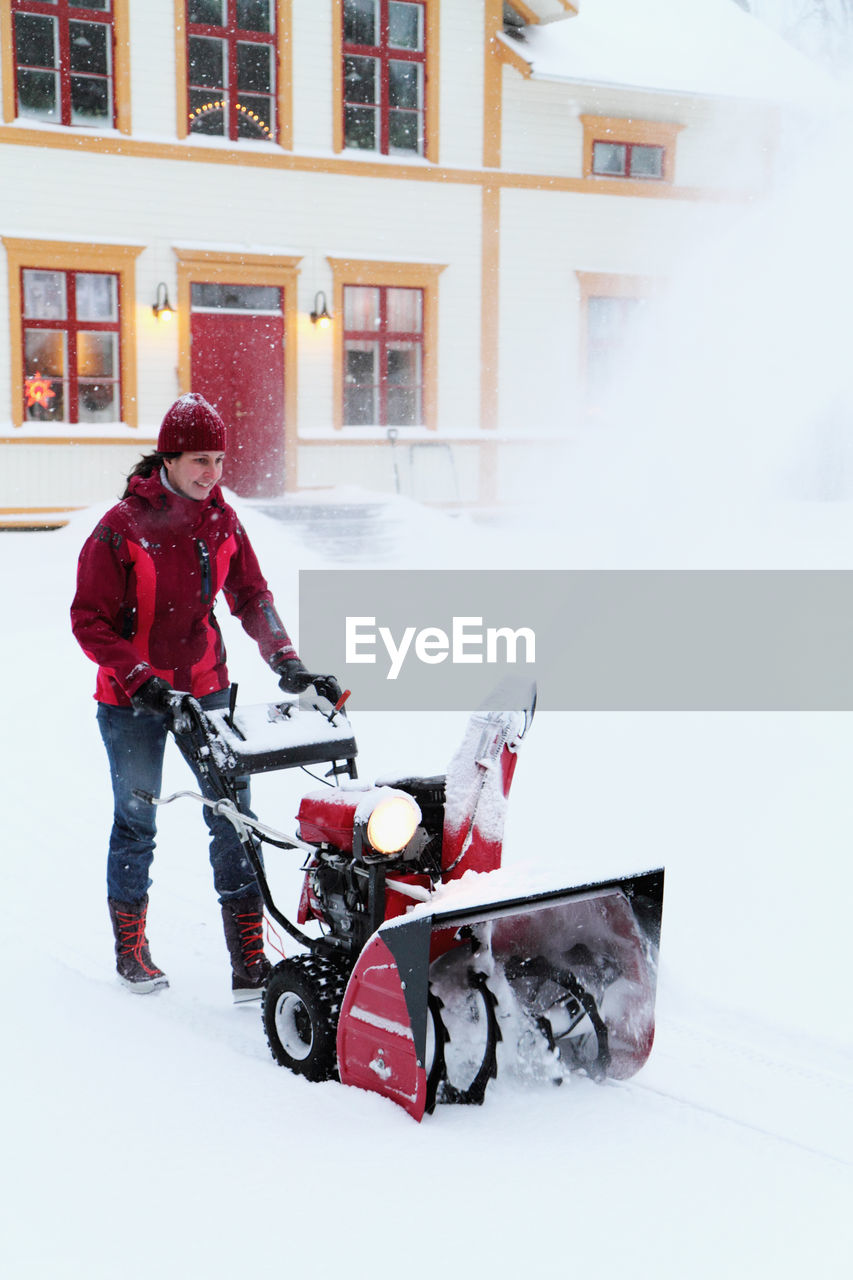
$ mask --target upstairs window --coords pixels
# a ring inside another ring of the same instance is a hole
[[[277,26],[275,0],[187,0],[187,67],[188,123],[190,132],[227,138],[235,142],[242,138],[277,140],[276,99]]]
[[[348,426],[404,426],[422,425],[424,421],[424,294],[422,289],[385,286],[347,286],[343,290],[344,314],[344,390],[343,423]]]
[[[119,275],[111,273],[24,268],[21,272],[24,421],[81,423],[114,422],[121,421]]]
[[[672,184],[675,178],[677,138],[683,126],[675,122],[583,115],[579,118],[583,129],[583,176],[600,179],[646,181]]]
[[[60,125],[115,127],[113,0],[90,0],[77,4],[67,0],[11,0],[14,40],[15,79],[18,116]]]
[[[387,154],[425,154],[425,101],[427,51],[426,28],[427,22],[426,3],[415,0],[343,0],[343,82],[344,146]]]
[[[660,146],[602,141],[594,141],[592,170],[595,175],[615,177],[628,177],[638,179],[664,179],[664,148]]]

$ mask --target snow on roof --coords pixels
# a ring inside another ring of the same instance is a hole
[[[530,63],[534,77],[694,94],[826,105],[838,95],[830,76],[730,0],[582,0],[577,16],[527,27],[525,42],[509,40],[512,49]]]

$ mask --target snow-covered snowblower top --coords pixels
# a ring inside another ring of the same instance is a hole
[[[325,762],[348,762],[350,775],[355,776],[354,761],[357,749],[350,722],[341,711],[330,715],[315,707],[301,705],[295,701],[243,706],[235,709],[232,717],[228,709],[207,711],[206,715],[223,750],[216,764],[228,774],[251,774]]]

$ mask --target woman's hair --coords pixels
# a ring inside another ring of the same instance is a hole
[[[130,492],[130,481],[136,477],[147,478],[161,469],[164,460],[172,460],[180,456],[180,453],[154,451],[141,457],[128,474],[126,487],[121,499],[127,498]]]

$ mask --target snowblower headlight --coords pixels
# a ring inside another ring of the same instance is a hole
[[[386,855],[396,854],[405,848],[413,837],[421,819],[419,807],[413,798],[404,793],[397,794],[380,800],[371,813],[367,823],[367,840],[372,849]]]

